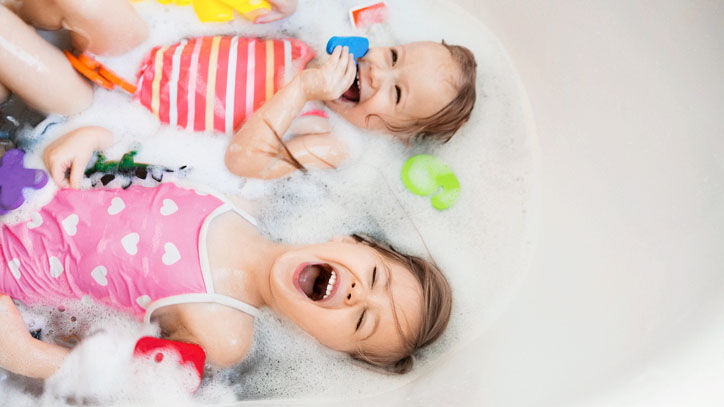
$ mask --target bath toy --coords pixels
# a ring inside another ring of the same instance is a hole
[[[230,21],[234,18],[233,13],[234,10],[249,20],[254,21],[258,18],[265,15],[271,11],[271,4],[266,0],[157,0],[162,4],[174,4],[180,6],[187,6],[191,4],[197,16],[201,22],[221,22]],[[136,2],[141,0],[132,0]]]
[[[137,153],[136,149],[125,153],[119,161],[108,161],[103,154],[98,153],[96,161],[85,171],[84,175],[89,178],[97,174],[100,176],[91,179],[92,186],[96,186],[98,180],[105,186],[115,179],[120,175],[124,182],[121,186],[126,188],[133,184],[133,177],[145,180],[149,175],[157,182],[161,182],[165,173],[177,172],[187,169],[185,165],[177,169],[173,169],[161,166],[135,162],[134,158]]]
[[[95,83],[109,90],[113,89],[117,86],[132,94],[136,92],[136,87],[123,79],[94,59],[93,57],[86,53],[81,54],[77,57],[65,49],[64,54],[74,68],[83,75]]]
[[[153,337],[141,337],[137,342],[134,349],[134,357],[142,357],[151,359],[158,363],[163,363],[167,355],[176,354],[179,365],[184,366],[191,365],[197,374],[198,381],[190,391],[193,392],[200,386],[206,357],[205,351],[199,345]]]
[[[21,206],[24,201],[22,190],[26,188],[38,189],[44,187],[48,180],[48,176],[44,171],[37,169],[29,169],[24,166],[24,151],[17,149],[13,149],[6,152],[0,159],[0,215],[3,215]]]
[[[404,184],[410,191],[418,195],[425,196],[434,194],[431,199],[432,206],[438,210],[442,210],[451,207],[460,195],[460,184],[457,178],[450,168],[439,159],[431,155],[423,154],[411,157],[404,165],[401,172],[401,177]],[[441,187],[443,191],[439,191]]]
[[[359,30],[365,29],[373,25],[386,21],[388,10],[386,4],[383,2],[376,2],[372,3],[368,3],[352,8],[349,12],[350,23]]]
[[[355,60],[364,56],[369,51],[369,41],[367,38],[356,36],[340,37],[342,36],[332,36],[329,40],[326,46],[326,52],[330,55],[337,46],[347,46],[350,53],[354,55]]]
[[[292,38],[264,39],[235,36],[210,36],[187,39],[171,45],[154,47],[145,57],[137,74],[138,78],[135,86],[123,80],[85,53],[77,57],[66,53],[72,64],[82,73],[105,87],[119,87],[129,93],[164,123],[194,131],[217,132],[231,134],[256,110],[268,100],[313,58],[315,52],[304,43]]]

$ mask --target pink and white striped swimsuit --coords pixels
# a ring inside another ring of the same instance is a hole
[[[152,312],[162,306],[190,302],[215,302],[230,306],[252,315],[256,314],[255,308],[237,300],[214,292],[206,251],[206,236],[208,225],[215,216],[232,210],[255,225],[253,218],[224,199],[177,186],[170,182],[154,187],[133,186],[127,189],[60,190],[49,204],[44,206],[27,221],[12,225],[0,225],[0,291],[27,304],[42,303],[56,305],[66,299],[77,299],[88,296],[97,301],[149,320]]]
[[[314,52],[304,43],[295,39],[261,39],[236,36],[210,36],[186,40],[168,46],[156,47],[146,56],[138,72],[137,89],[134,97],[164,123],[192,130],[231,134],[256,110],[268,100],[313,58]]]

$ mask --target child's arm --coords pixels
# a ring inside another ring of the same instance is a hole
[[[113,134],[107,129],[95,126],[90,126],[77,129],[57,139],[45,148],[43,156],[46,166],[51,176],[58,186],[65,187],[80,188],[82,179],[93,152],[109,147],[114,139]]]
[[[253,114],[233,137],[225,155],[225,162],[230,171],[241,176],[260,178],[275,178],[292,172],[299,168],[292,163],[296,160],[305,167],[325,167],[336,166],[344,158],[345,152],[339,142],[328,134],[312,134],[296,137],[283,145],[281,138],[288,130],[293,120],[298,117],[305,103],[312,100],[332,100],[338,97],[352,85],[356,71],[355,63],[347,48],[338,47],[320,68],[305,69]]]
[[[12,300],[9,296],[0,293],[0,335],[0,367],[17,374],[29,377],[45,379],[53,374],[61,365],[69,350],[60,346],[47,343],[34,339],[30,334],[21,316]]]

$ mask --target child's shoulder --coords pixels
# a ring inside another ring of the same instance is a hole
[[[218,367],[230,367],[240,362],[250,350],[253,339],[253,317],[238,310],[218,304],[203,303],[181,304],[178,309],[178,320],[182,325],[184,330],[190,334],[192,340],[202,346],[206,352],[209,362]]]

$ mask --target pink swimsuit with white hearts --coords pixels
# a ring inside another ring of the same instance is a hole
[[[191,302],[212,302],[224,304],[255,316],[256,308],[227,296],[214,293],[206,251],[206,234],[210,221],[219,214],[233,211],[255,225],[254,219],[225,200],[168,183],[151,188],[136,186],[125,189],[60,190],[49,204],[44,206],[27,221],[13,225],[0,225],[0,291],[27,304],[41,303],[56,304],[67,299],[79,299],[86,295],[97,301],[121,310],[129,311],[148,321],[153,311],[163,306]]]

